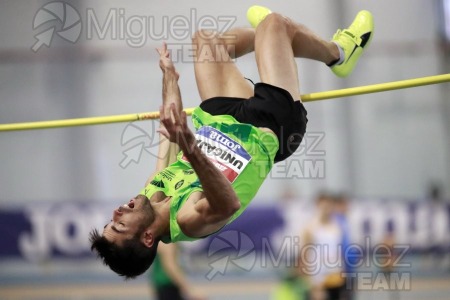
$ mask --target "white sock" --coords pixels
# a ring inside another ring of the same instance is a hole
[[[336,42],[334,41],[332,41],[337,47],[339,51],[339,56],[340,56],[338,61],[333,64],[332,66],[337,65],[338,65],[342,64],[345,60],[345,53],[341,46]]]

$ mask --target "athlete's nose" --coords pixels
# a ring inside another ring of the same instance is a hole
[[[119,209],[121,208],[114,210],[113,215],[113,219],[117,218],[123,215],[123,212]]]

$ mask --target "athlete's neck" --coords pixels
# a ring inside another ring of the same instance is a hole
[[[151,201],[157,200],[154,202],[152,204],[155,214],[155,219],[151,227],[153,227],[155,235],[160,237],[165,236],[170,236],[170,211],[171,197],[167,197],[162,192],[160,193],[166,197],[163,197],[156,199],[154,199],[153,195]]]

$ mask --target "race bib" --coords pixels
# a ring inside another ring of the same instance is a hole
[[[197,145],[200,149],[209,159],[224,175],[231,183],[240,175],[252,158],[244,148],[237,142],[223,133],[209,126],[202,126],[196,133]],[[188,162],[188,159],[183,155],[182,159]]]

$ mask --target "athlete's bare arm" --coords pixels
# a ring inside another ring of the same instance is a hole
[[[185,209],[178,214],[177,220],[184,233],[193,237],[200,237],[214,232],[221,228],[240,207],[240,203],[238,198],[230,183],[225,177],[201,151],[196,144],[196,140],[194,135],[187,125],[187,118],[185,112],[178,113],[174,104],[171,104],[169,108],[160,107],[160,115],[161,121],[165,128],[161,130],[169,140],[178,144],[195,171],[203,187],[203,193],[195,193],[190,197]],[[170,111],[174,118],[171,118]]]
[[[183,107],[182,103],[180,90],[178,84],[179,75],[170,57],[170,54],[165,43],[163,43],[162,47],[156,49],[160,56],[159,65],[163,73],[163,87],[162,91],[163,105],[168,107],[171,103],[175,104],[177,111],[181,111]],[[175,143],[171,143],[164,135],[159,132],[159,139],[160,141],[158,151],[158,156],[155,170],[148,179],[145,184],[146,187],[154,177],[156,173],[161,171],[176,160],[176,154],[180,151],[179,146]],[[160,121],[160,129],[164,126]]]

